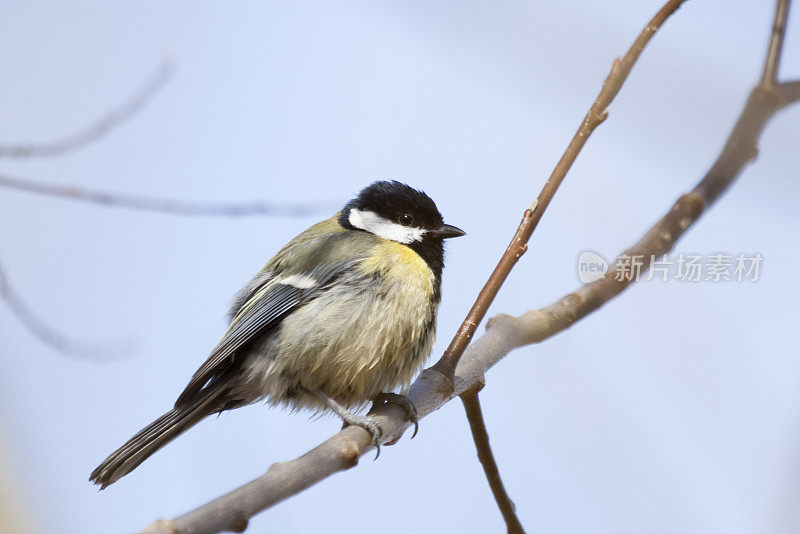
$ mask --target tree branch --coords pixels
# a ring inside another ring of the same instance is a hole
[[[653,17],[643,29],[622,59],[616,58],[609,74],[581,124],[551,174],[533,205],[526,211],[513,239],[491,276],[484,286],[452,341],[439,360],[432,368],[452,379],[458,362],[474,333],[511,270],[521,256],[527,249],[527,243],[563,180],[591,134],[608,116],[608,107],[618,93],[642,51],[661,26],[682,4],[686,0],[669,0]]]
[[[416,407],[420,419],[452,399],[482,382],[485,371],[514,348],[522,345],[519,336],[511,335],[499,324],[467,348],[469,341],[507,275],[527,248],[526,244],[542,215],[592,131],[607,117],[606,109],[618,92],[643,48],[666,19],[682,4],[684,0],[669,0],[646,26],[622,60],[616,60],[599,94],[533,206],[526,211],[511,243],[478,297],[475,304],[442,358],[434,367],[424,370],[411,387],[408,396]],[[360,427],[347,427],[324,443],[293,461],[273,464],[265,474],[243,486],[173,520],[160,520],[147,527],[145,533],[195,534],[245,530],[250,517],[332,474],[355,466],[360,456],[372,448],[369,434]],[[408,425],[405,412],[392,405],[373,406],[370,413],[383,431],[380,444],[394,443],[400,438]]]
[[[779,66],[787,23],[790,0],[777,0],[776,5],[774,19],[760,84],[762,86],[774,86],[777,82]]]
[[[691,192],[680,197],[666,214],[635,244],[620,255],[617,262],[623,257],[644,257],[643,271],[649,268],[651,260],[670,251],[681,236],[729,187],[748,163],[756,159],[758,141],[766,125],[776,112],[800,100],[800,81],[779,83],[769,76],[762,76],[760,83],[753,89],[720,154],[704,177]],[[603,278],[585,285],[549,306],[536,310],[532,310],[517,318],[501,314],[488,322],[486,334],[468,348],[484,357],[483,372],[477,364],[466,379],[482,382],[484,372],[515,348],[547,339],[566,329],[621,293],[633,282],[633,278],[617,279],[610,270]],[[781,51],[788,5],[784,0],[779,0],[774,28],[781,28],[777,42],[771,39],[764,72],[775,73],[780,56],[774,55],[773,50]],[[506,514],[508,505],[502,500],[505,495],[498,472],[485,468],[486,475],[511,533],[513,528]],[[479,457],[485,448],[491,454],[488,440],[474,431],[479,415],[472,414],[465,401],[465,406]],[[462,384],[457,390],[469,387]]]
[[[414,404],[421,419],[484,381],[485,372],[516,348],[545,340],[566,329],[624,291],[632,281],[617,281],[613,275],[607,275],[597,281],[587,284],[546,307],[528,312],[519,317],[500,315],[487,322],[487,331],[468,346],[458,364],[453,381],[434,369],[425,369],[411,387],[407,396]],[[176,519],[157,521],[142,532],[149,534],[201,534],[244,530],[250,517],[334,474],[357,465],[359,457],[372,449],[368,432],[359,427],[347,427],[303,456],[288,462],[273,464],[264,475]],[[719,197],[739,175],[746,164],[756,156],[756,146],[763,129],[776,112],[796,101],[797,82],[767,88],[760,84],[751,93],[721,153],[708,172],[692,191],[680,197],[663,217],[635,244],[623,253],[628,255],[659,256],[671,250],[676,242]],[[397,440],[409,425],[405,411],[395,405],[387,404],[371,410],[370,415],[383,429],[382,445]]]
[[[431,369],[424,370],[411,387],[408,396],[417,408],[419,418],[423,418],[450,400],[482,383],[485,372],[515,348],[549,338],[595,310],[627,288],[629,284],[615,284],[612,277],[606,277],[582,287],[547,307],[529,312],[519,317],[499,316],[488,322],[486,333],[471,343],[457,365],[454,383],[441,373]],[[148,533],[193,534],[220,532],[226,530],[243,531],[249,517],[335,473],[356,466],[359,456],[371,449],[369,433],[359,427],[347,427],[319,446],[293,461],[273,464],[263,476],[176,519],[158,521],[143,531]],[[660,255],[672,248],[678,239],[739,175],[742,169],[755,155],[754,148],[765,125],[775,113],[797,99],[785,95],[784,91],[796,91],[795,82],[773,89],[760,84],[752,92],[718,159],[693,191],[681,197],[664,216],[629,251],[646,255]],[[405,411],[393,405],[384,405],[372,411],[371,415],[384,431],[383,444],[399,438],[408,426]]]
[[[515,510],[515,505],[506,492],[491,448],[488,434],[482,412],[477,390],[471,390],[459,395],[465,410],[479,459],[492,492],[506,524],[508,534],[524,534],[524,530]]]
[[[140,88],[126,101],[91,125],[69,136],[50,143],[0,146],[0,157],[13,158],[52,157],[80,148],[104,136],[107,132],[135,115],[166,83],[175,71],[174,66],[170,58],[165,58]]]

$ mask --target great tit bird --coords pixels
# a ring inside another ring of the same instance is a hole
[[[443,239],[466,235],[459,228],[446,224],[431,197],[398,181],[380,181],[367,186],[336,215],[312,226],[285,245],[234,298],[229,328],[179,396],[173,408],[140,431],[107,458],[91,473],[90,480],[104,488],[130,472],[157,450],[207,416],[265,400],[268,404],[315,411],[334,410],[346,424],[360,425],[369,431],[376,445],[381,431],[373,421],[350,411],[388,393],[391,402],[404,401],[413,417],[413,407],[406,398],[390,392],[408,385],[428,357],[434,341],[443,265]]]

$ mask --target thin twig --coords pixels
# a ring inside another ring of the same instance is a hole
[[[516,263],[527,250],[527,243],[535,227],[534,214],[537,209],[536,203],[523,213],[523,217],[511,241],[491,275],[477,297],[475,302],[442,356],[431,368],[441,373],[452,380],[458,361],[505,280]]]
[[[262,201],[237,203],[213,202],[197,202],[104,192],[88,189],[24,180],[0,174],[0,187],[53,197],[64,198],[112,207],[118,207],[141,211],[186,216],[219,216],[224,217],[269,216],[280,216],[297,217],[318,213],[330,208],[320,205],[304,204],[284,204]]]
[[[774,20],[763,71],[760,84],[762,86],[773,86],[777,83],[779,66],[787,23],[790,0],[778,0],[776,4]]]
[[[7,276],[0,263],[0,296],[17,319],[28,331],[41,341],[61,353],[78,359],[105,362],[126,358],[132,353],[134,348],[132,341],[117,342],[105,344],[91,343],[74,340],[50,326],[37,316],[33,311],[11,287]]]
[[[126,101],[91,125],[69,136],[50,143],[17,145],[13,146],[0,146],[0,158],[17,158],[50,157],[59,155],[82,147],[104,136],[107,132],[135,115],[166,83],[175,71],[173,63],[169,58],[165,58],[137,91]]]
[[[572,165],[591,134],[608,116],[608,107],[618,93],[642,51],[664,22],[682,5],[685,0],[669,0],[646,25],[623,58],[614,60],[611,70],[600,91],[556,166],[544,186],[532,207],[526,211],[513,239],[491,276],[484,286],[452,341],[440,359],[432,368],[452,379],[458,362],[504,281],[520,256],[526,251],[528,241]]]
[[[482,412],[477,390],[471,390],[459,395],[465,410],[479,459],[490,487],[507,527],[507,533],[512,534],[524,534],[524,530],[515,510],[515,505],[508,495],[503,484],[490,444],[489,438]]]

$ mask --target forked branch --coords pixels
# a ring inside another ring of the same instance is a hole
[[[779,0],[776,6],[775,19],[760,83],[754,88],[721,153],[701,182],[689,193],[679,198],[672,208],[640,241],[619,256],[618,263],[624,258],[643,257],[642,270],[649,268],[652,259],[670,251],[678,239],[721,194],[728,188],[748,162],[756,157],[758,140],[769,119],[780,109],[800,99],[797,81],[781,84],[776,79],[785,31],[789,0]],[[585,285],[551,305],[538,310],[533,310],[518,318],[499,316],[489,326],[498,328],[501,323],[510,337],[516,337],[516,346],[542,341],[567,328],[622,292],[633,281],[633,277],[617,277],[611,271],[601,279]],[[496,466],[487,468],[482,460],[487,476],[510,532],[515,528],[516,515],[509,517],[509,498],[494,488],[502,486]],[[481,431],[473,428],[482,423],[479,404],[466,411],[479,455],[492,457],[488,439],[481,439]]]
[[[729,187],[748,163],[754,160],[758,153],[758,141],[769,120],[780,110],[800,100],[800,81],[780,83],[770,77],[763,78],[752,91],[721,152],[701,181],[689,192],[680,197],[666,214],[634,245],[622,253],[620,257],[643,257],[642,271],[649,269],[651,259],[669,252],[684,233]],[[514,347],[542,341],[569,327],[622,292],[634,281],[632,277],[617,277],[610,270],[604,277],[583,286],[549,306],[529,312],[517,318],[501,316],[495,318],[492,329],[501,327],[514,337]],[[779,57],[771,52],[774,48],[780,51],[783,33],[782,28],[777,34],[781,36],[776,45],[772,39],[765,62],[765,72],[776,73]],[[785,19],[789,0],[778,0],[775,20]],[[775,24],[775,28],[783,27]]]

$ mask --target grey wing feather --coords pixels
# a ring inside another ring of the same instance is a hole
[[[254,296],[258,290],[262,288],[276,276],[275,271],[266,267],[258,273],[236,294],[232,300],[228,315],[229,322],[233,320],[248,300]]]
[[[285,316],[317,296],[354,263],[350,261],[319,267],[307,273],[298,273],[316,280],[316,286],[308,288],[298,288],[292,285],[283,284],[271,278],[253,293],[249,300],[244,302],[239,313],[233,320],[231,325],[205,362],[195,373],[188,384],[175,403],[176,408],[191,403],[210,381],[226,373],[234,363],[237,351],[259,336],[276,327]]]

